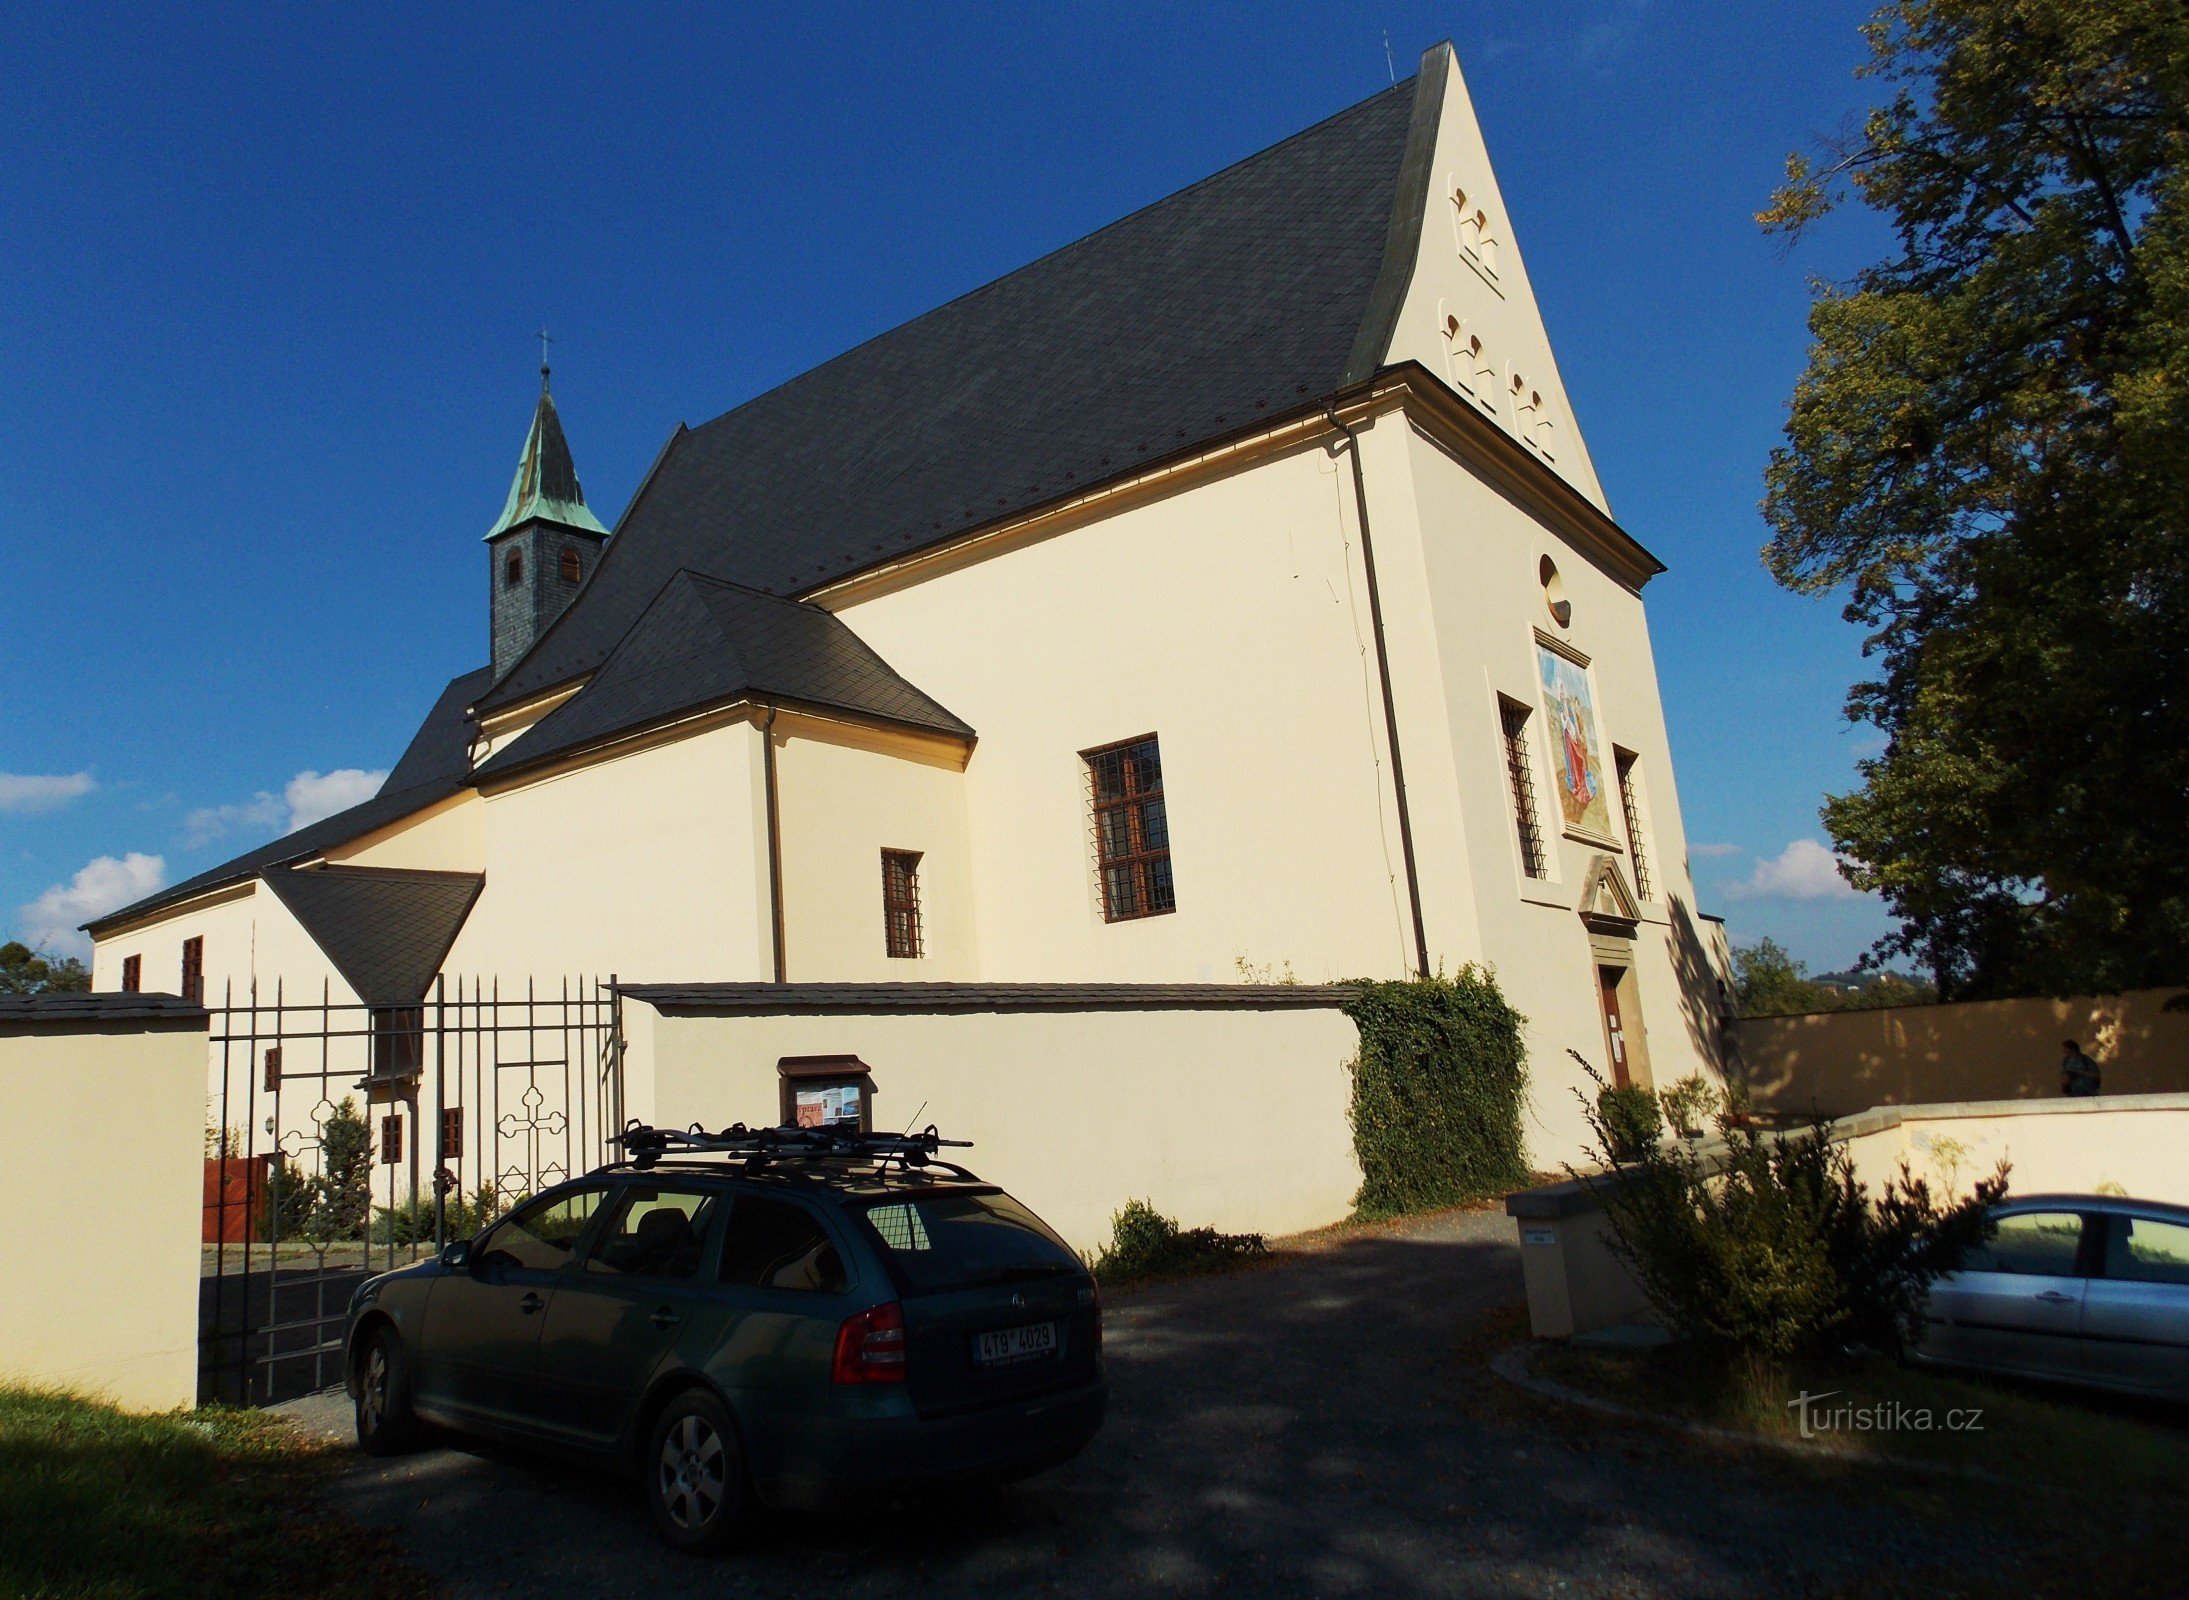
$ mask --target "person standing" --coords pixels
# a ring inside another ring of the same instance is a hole
[[[2101,1094],[2101,1071],[2099,1064],[2083,1053],[2077,1040],[2063,1040],[2063,1058],[2061,1064],[2061,1086],[2063,1094],[2070,1097],[2089,1097]]]

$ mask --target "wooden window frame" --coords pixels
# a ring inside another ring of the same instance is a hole
[[[924,932],[920,906],[918,871],[923,852],[885,848],[880,851],[882,869],[885,955],[892,959],[919,959],[924,956]]]
[[[179,992],[184,1000],[200,1005],[204,1004],[204,975],[203,970],[204,936],[193,936],[182,941]]]
[[[1498,701],[1501,726],[1501,742],[1507,777],[1508,795],[1514,819],[1523,876],[1541,882],[1548,878],[1548,858],[1537,813],[1533,766],[1527,740],[1527,730],[1534,708],[1500,695]]]
[[[131,954],[123,958],[121,966],[120,983],[121,991],[127,993],[141,992],[142,984],[142,954]]]
[[[439,1120],[438,1160],[443,1164],[460,1161],[463,1141],[463,1107],[451,1106],[441,1109]]]
[[[283,1075],[283,1054],[281,1045],[273,1045],[266,1048],[263,1059],[263,1080],[264,1092],[274,1094],[279,1092]]]
[[[1097,883],[1104,921],[1113,923],[1175,913],[1177,904],[1159,736],[1152,732],[1080,752],[1090,805],[1090,825]],[[1143,746],[1153,751],[1156,776],[1152,788],[1145,783],[1144,772],[1129,757]],[[1115,758],[1120,782],[1114,798],[1104,796],[1102,763]],[[1113,853],[1106,848],[1106,838],[1116,831],[1105,826],[1111,815],[1122,817],[1123,848]],[[1129,896],[1113,894],[1113,874],[1125,874],[1132,890]],[[1160,818],[1162,843],[1152,846],[1148,838],[1151,813]]]
[[[1637,753],[1616,746],[1612,748],[1613,762],[1627,836],[1636,898],[1645,902],[1655,900],[1652,870],[1644,839],[1640,806],[1632,773],[1640,759]]]
[[[392,1167],[402,1164],[404,1142],[403,1119],[400,1113],[390,1113],[381,1116],[380,1135],[380,1165]]]

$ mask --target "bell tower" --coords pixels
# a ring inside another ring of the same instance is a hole
[[[489,533],[491,650],[494,677],[500,680],[570,604],[599,561],[609,534],[587,507],[549,388],[550,368],[542,362],[540,396],[504,508]]]

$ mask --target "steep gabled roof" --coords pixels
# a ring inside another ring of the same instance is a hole
[[[489,541],[527,521],[544,520],[604,535],[606,531],[585,503],[574,462],[548,387],[548,368],[543,365],[541,394],[502,513],[485,537]]]
[[[746,697],[837,710],[895,725],[970,740],[973,729],[898,675],[838,618],[817,606],[791,601],[689,572],[674,575],[584,687],[478,770],[489,779],[586,746],[608,736],[644,728],[697,709]]]
[[[624,517],[603,561],[577,600],[480,704],[483,711],[511,704],[596,669],[680,567],[786,597],[1131,472],[1213,437],[1330,395],[1345,375],[1382,275],[1417,92],[1410,79],[1197,184],[872,340],[696,429],[678,433]]]
[[[263,880],[294,915],[365,1005],[378,1007],[409,1006],[419,1001],[435,976],[483,887],[482,875],[359,867],[330,866],[304,870],[279,869],[265,872]]]
[[[375,797],[286,835],[84,925],[96,938],[109,928],[205,892],[248,881],[267,868],[301,861],[366,835],[446,799],[469,786],[471,728],[465,709],[491,682],[491,668],[482,668],[450,680]]]

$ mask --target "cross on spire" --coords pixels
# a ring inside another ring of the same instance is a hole
[[[544,325],[537,334],[541,344],[541,361],[540,372],[542,379],[543,394],[547,391],[550,371],[548,355],[548,346],[554,342]]]

